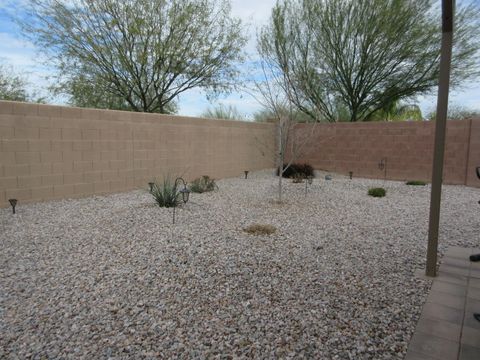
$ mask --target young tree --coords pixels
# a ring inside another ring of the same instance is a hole
[[[243,59],[242,49],[246,41],[240,20],[230,17],[230,6],[228,0],[79,0],[68,2],[61,0],[28,0],[28,15],[19,20],[25,34],[40,48],[48,52],[50,59],[58,67],[61,86],[72,96],[72,102],[81,105],[94,104],[98,95],[103,106],[126,107],[134,111],[166,113],[170,111],[179,94],[193,88],[203,88],[211,95],[230,90],[234,85],[233,81],[237,74],[236,63]]]
[[[312,116],[312,109],[316,109],[327,120],[336,121],[335,102],[339,100],[348,109],[350,121],[362,121],[371,119],[372,115],[393,103],[431,92],[437,86],[439,69],[441,14],[435,1],[427,0],[283,0],[274,7],[270,24],[262,29],[259,44],[261,55],[275,62],[285,74],[295,95],[292,99],[299,109]],[[452,69],[452,85],[460,86],[462,82],[476,78],[480,73],[479,61],[480,37],[480,10],[474,3],[457,7]]]
[[[264,60],[261,64],[261,68],[263,75],[263,81],[255,81],[255,87],[256,93],[260,96],[255,96],[258,102],[263,105],[265,112],[271,115],[270,121],[275,122],[277,134],[275,154],[276,154],[276,164],[278,171],[278,202],[282,204],[283,198],[283,174],[292,164],[302,154],[314,132],[315,128],[313,125],[307,134],[296,132],[295,127],[299,121],[298,115],[300,114],[295,107],[291,99],[294,95],[290,89],[289,84],[283,72],[278,69],[275,63],[269,63]]]

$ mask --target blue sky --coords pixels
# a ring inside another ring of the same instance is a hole
[[[48,77],[53,74],[54,69],[42,64],[41,60],[45,60],[41,52],[32,44],[21,37],[18,28],[10,20],[9,14],[14,13],[21,7],[17,6],[25,0],[0,0],[0,60],[5,64],[11,65],[15,71],[21,74],[28,80],[30,88],[46,96],[45,88],[51,83]],[[216,99],[214,103],[209,102],[203,92],[195,89],[181,95],[179,102],[179,114],[194,116],[201,114],[204,110],[217,104],[233,105],[248,118],[261,107],[251,95],[237,92]],[[255,60],[255,45],[256,29],[266,23],[270,15],[270,10],[277,0],[231,0],[233,15],[242,19],[246,25],[250,36],[250,40],[247,46],[247,51],[250,55],[251,60]],[[465,85],[463,89],[451,92],[450,104],[460,105],[466,108],[480,110],[480,82]],[[436,100],[436,95],[434,92],[431,96],[421,97],[417,100],[422,109],[424,115],[435,108]],[[63,100],[58,98],[54,99],[50,98],[51,103],[63,104]],[[251,69],[246,65],[242,70],[247,74]],[[480,4],[480,0],[475,1]]]

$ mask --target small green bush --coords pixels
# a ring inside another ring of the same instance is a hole
[[[304,179],[304,175],[298,173],[294,175],[293,178],[292,182],[295,183],[303,183]]]
[[[425,186],[427,183],[425,181],[415,180],[410,180],[412,181],[408,181],[407,180],[406,185],[421,186]]]
[[[154,182],[150,191],[150,192],[154,198],[155,202],[161,207],[173,207],[178,205],[180,201],[179,197],[180,193],[175,187],[174,182],[168,176],[163,179],[163,183],[160,185]]]
[[[384,197],[386,194],[386,190],[383,188],[370,188],[368,191],[368,195],[372,196],[373,197]]]
[[[282,168],[286,170],[283,173],[283,177],[286,178],[295,178],[299,176],[303,178],[307,178],[309,176],[314,177],[314,170],[312,166],[308,164],[304,163],[306,164],[291,164],[291,165],[287,167],[287,164],[284,164]],[[277,168],[277,176],[279,176],[280,170],[280,168]]]
[[[200,178],[193,180],[190,186],[190,191],[197,193],[202,193],[206,192],[213,191],[219,187],[216,184],[214,179],[212,179],[208,176],[205,175]]]

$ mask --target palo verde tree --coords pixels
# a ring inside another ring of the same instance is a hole
[[[441,36],[441,12],[437,0],[280,0],[272,11],[270,23],[261,30],[258,44],[261,56],[269,61],[274,61],[285,74],[295,95],[292,99],[300,110],[313,117],[316,109],[321,116],[321,120],[338,121],[337,108],[348,109],[349,121],[370,121],[375,113],[388,108],[400,101],[410,100],[416,96],[429,93],[437,87],[438,83]],[[480,75],[479,59],[480,39],[480,12],[478,6],[473,4],[464,6],[458,6],[455,18],[455,33],[452,63],[452,86],[457,86]]]
[[[192,88],[202,88],[211,96],[231,89],[238,72],[236,64],[243,59],[242,50],[246,40],[243,34],[240,20],[230,17],[230,3],[226,0],[77,0],[73,1],[53,0],[27,0],[28,15],[18,20],[26,35],[40,48],[48,52],[49,58],[58,68],[59,86],[56,91],[62,91],[71,96],[71,102],[76,105],[126,109],[136,111],[165,113],[173,111],[178,95]]]

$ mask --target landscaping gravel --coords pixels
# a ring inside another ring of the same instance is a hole
[[[324,180],[324,173],[318,175],[305,198],[305,185],[284,181],[284,205],[275,202],[277,180],[271,171],[261,171],[236,178],[220,180],[218,192],[191,195],[191,201],[177,210],[177,223],[172,226],[172,209],[158,208],[147,191],[140,190],[112,195],[25,205],[19,202],[16,216],[8,209],[0,209],[0,358],[68,359],[181,358],[234,358],[403,359],[430,286],[430,281],[419,279],[413,272],[425,267],[430,186],[408,186],[400,182],[349,178],[334,174],[331,181]],[[443,252],[449,246],[480,247],[479,190],[460,186],[444,186],[439,248]],[[242,230],[255,223],[273,225],[277,230],[271,235],[255,236]],[[368,187],[383,186],[388,191],[385,198],[374,198],[367,195]]]

